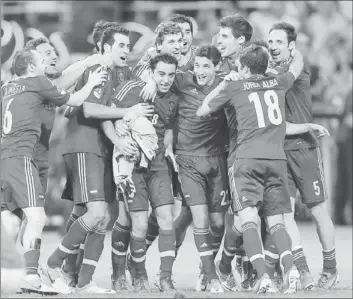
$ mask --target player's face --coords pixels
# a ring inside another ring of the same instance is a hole
[[[220,50],[222,57],[227,57],[232,55],[238,51],[240,51],[239,50],[241,46],[240,46],[244,39],[244,37],[235,38],[230,27],[221,27],[219,33],[219,35],[217,43],[217,48]]]
[[[175,64],[169,64],[162,62],[158,62],[155,69],[154,69],[152,73],[153,77],[157,84],[157,88],[159,92],[165,93],[168,92],[172,85],[174,81],[176,71],[176,67]]]
[[[182,33],[177,33],[179,34],[175,34],[165,35],[162,44],[157,47],[161,54],[169,54],[173,56],[179,61],[181,57],[181,53],[183,44],[183,38]]]
[[[278,62],[282,61],[289,58],[290,56],[290,49],[291,45],[289,43],[288,45],[287,35],[285,31],[283,30],[274,30],[272,31],[271,31],[268,37],[268,45],[270,54],[273,61]]]
[[[128,36],[121,34],[117,33],[113,36],[115,41],[111,48],[111,53],[114,66],[123,67],[127,65],[127,61],[128,55],[130,52],[130,41]]]
[[[190,24],[186,22],[182,23],[181,23],[178,25],[182,28],[183,36],[182,54],[184,55],[189,52],[190,49],[192,44],[193,38],[192,32],[191,29]]]
[[[56,68],[56,66],[58,59],[55,49],[48,43],[42,43],[36,47],[36,51],[40,54],[46,67],[45,73],[49,75],[53,75],[59,72]]]
[[[196,76],[197,82],[200,86],[210,86],[214,82],[216,71],[216,69],[211,60],[205,57],[196,56],[195,58],[194,67],[194,71]]]
[[[46,69],[47,68],[46,64],[45,64],[41,54],[37,51],[33,50],[35,51],[32,51],[34,60],[34,65],[31,65],[30,68],[33,74],[38,76],[39,75],[45,75]]]

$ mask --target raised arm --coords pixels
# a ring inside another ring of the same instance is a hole
[[[312,123],[296,124],[288,122],[286,122],[286,135],[296,135],[306,133],[310,131],[314,131],[318,132],[318,137],[320,138],[326,136],[324,135],[330,136],[330,134],[328,130],[322,126],[317,124]]]
[[[297,79],[302,71],[304,66],[303,56],[302,55],[300,51],[296,50],[292,50],[293,52],[292,51],[293,58],[289,67],[288,73],[289,72],[291,72],[293,75],[295,79]]]

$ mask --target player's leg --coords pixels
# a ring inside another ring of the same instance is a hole
[[[111,242],[111,256],[113,272],[111,277],[112,283],[112,287],[115,291],[119,291],[130,290],[129,284],[128,284],[125,271],[126,263],[127,253],[129,246],[130,241],[131,225],[131,221],[130,216],[127,210],[123,199],[121,194],[119,194],[118,199],[119,208],[118,217],[114,224],[112,229]]]
[[[207,157],[208,163],[210,166],[208,175],[206,195],[208,201],[209,211],[210,227],[212,238],[212,247],[214,259],[216,258],[221,244],[224,233],[225,222],[225,214],[229,207],[230,202],[229,187],[229,182],[227,168],[227,160],[226,155],[218,155],[220,156]],[[230,267],[227,267],[226,272],[223,272],[219,266],[221,261],[216,262],[216,271],[224,288],[230,291],[237,291],[237,287],[236,282]]]
[[[77,287],[77,291],[82,292],[104,293],[110,291],[98,287],[90,283],[96,265],[103,249],[103,243],[105,235],[105,228],[98,226],[106,221],[107,217],[107,205],[105,201],[104,184],[104,159],[96,155],[87,153],[64,154],[64,158],[69,176],[72,178],[74,203],[79,204],[86,204],[87,212],[74,222],[56,250],[52,253],[47,262],[47,266],[44,270],[45,274],[50,277],[53,287],[64,293],[68,293],[72,291],[68,284],[67,276],[61,268],[64,260],[71,254],[76,254],[81,243],[85,241],[85,250],[83,262],[80,273]]]
[[[180,213],[176,216],[175,216],[173,221],[174,223],[175,233],[176,239],[175,258],[177,257],[179,250],[181,246],[184,241],[188,227],[192,224],[192,216],[191,212],[189,208],[186,204],[185,200],[182,200],[181,205]]]
[[[241,228],[243,235],[243,240],[245,251],[256,271],[259,279],[254,289],[255,293],[263,293],[273,291],[271,281],[266,273],[265,260],[262,243],[258,231],[258,213],[257,206],[261,203],[263,198],[264,182],[259,173],[267,171],[265,170],[261,160],[251,159],[237,159],[234,164],[230,166],[229,173],[229,182],[234,211],[237,212],[241,222]],[[258,170],[255,174],[254,169]]]
[[[201,261],[204,272],[207,279],[210,284],[210,288],[211,292],[223,292],[223,289],[216,273],[212,248],[212,238],[209,229],[208,207],[206,195],[206,182],[203,176],[198,170],[198,165],[196,164],[203,158],[178,155],[177,158],[177,162],[179,165],[179,173],[181,182],[182,190],[187,203],[190,208],[192,215],[194,227],[194,236],[195,242]],[[207,284],[203,284],[201,289],[197,285],[197,290],[205,290]],[[199,277],[198,281],[204,281],[203,277]],[[200,276],[204,274],[201,271]],[[202,163],[205,161],[200,161]]]
[[[148,227],[146,239],[146,250],[147,248],[147,251],[154,241],[158,236],[159,231],[159,227],[156,215],[154,210],[152,210],[149,216],[148,221]]]
[[[127,258],[127,269],[130,273],[132,284],[135,291],[140,292],[149,291],[150,289],[145,263],[146,257],[146,238],[148,223],[148,216],[149,204],[148,189],[145,178],[144,173],[134,171],[132,175],[132,180],[136,190],[134,197],[126,200],[131,219],[131,230],[129,244],[130,242],[130,253]]]
[[[1,296],[6,296],[13,295],[20,290],[21,284],[25,277],[24,262],[23,258],[17,250],[13,238],[9,236],[5,228],[4,221],[7,221],[2,218],[1,221]]]
[[[164,171],[160,171],[150,172],[147,179],[148,187],[148,191],[152,208],[155,212],[155,213],[159,228],[159,232],[158,247],[160,255],[160,270],[159,281],[157,281],[157,285],[162,292],[174,292],[175,288],[171,279],[172,269],[175,257],[175,232],[173,222],[173,211],[174,199],[172,191],[172,182],[170,174],[168,170]]]
[[[320,277],[318,284],[320,288],[328,289],[333,287],[337,282],[339,278],[338,276],[337,265],[335,254],[335,231],[333,223],[326,207],[327,194],[324,173],[322,156],[319,147],[316,148],[302,149],[300,154],[297,158],[299,161],[302,175],[305,176],[299,189],[303,199],[303,201],[307,206],[313,218],[317,228],[317,231],[323,252],[323,272]]]
[[[265,217],[269,232],[278,253],[281,268],[284,276],[283,281],[283,293],[295,293],[297,290],[297,284],[299,281],[299,273],[293,263],[293,258],[291,250],[292,246],[291,238],[285,228],[284,221],[284,214],[293,212],[292,211],[291,203],[288,189],[287,168],[285,160],[267,160],[266,162],[268,171],[267,172],[267,178],[265,183],[264,198],[264,203],[261,210],[261,214]]]

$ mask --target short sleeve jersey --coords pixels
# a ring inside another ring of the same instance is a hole
[[[212,90],[218,86],[221,81],[221,77],[217,75],[214,83],[210,87],[198,85],[195,75],[192,71],[184,72],[177,71],[175,82],[176,89],[180,92],[180,98],[179,107],[177,115],[177,121],[175,130],[176,140],[175,150],[177,154],[196,156],[210,156],[222,154],[227,151],[228,140],[227,127],[227,122],[224,110],[217,111],[206,117],[200,117],[196,116],[196,112],[205,98]]]
[[[110,152],[110,151],[100,124],[102,120],[96,119],[89,119],[84,116],[83,109],[83,104],[79,107],[75,108],[75,111],[70,118],[68,125],[68,131],[63,148],[63,154],[71,153],[84,152],[92,153],[104,157],[108,157]],[[116,72],[112,69],[108,68],[107,71],[108,76],[104,84],[95,87],[85,102],[95,103],[103,105],[107,105],[113,94],[116,86]],[[92,72],[100,66],[98,65],[87,68],[76,84],[76,91],[80,90],[87,82],[89,77],[90,72]]]
[[[290,73],[286,73],[281,75],[264,77],[260,76],[249,78],[245,80],[230,82],[226,88],[219,93],[209,104],[211,111],[216,111],[223,107],[232,107],[235,109],[230,110],[230,119],[236,118],[237,127],[229,127],[229,131],[236,130],[238,131],[237,141],[231,143],[228,163],[233,164],[236,158],[273,159],[286,159],[283,147],[286,129],[285,118],[285,94],[292,85],[295,77]]]
[[[289,90],[286,95],[286,121],[297,124],[306,123],[313,123],[312,100],[310,85],[310,74],[307,68],[304,67],[298,78],[294,82],[293,86]],[[319,142],[315,134],[311,131],[306,133],[297,135],[287,135],[285,141],[285,150],[293,150],[301,148],[315,147],[319,146]],[[289,68],[289,64],[274,67],[280,74],[286,72]]]
[[[155,128],[158,139],[159,150],[154,160],[149,165],[149,169],[153,171],[160,170],[164,170],[168,168],[164,155],[165,150],[164,143],[164,138],[166,130],[173,129],[179,101],[179,98],[174,90],[170,90],[164,94],[158,93],[153,103],[154,107],[154,112],[153,116],[149,118]],[[145,85],[145,83],[137,79],[124,82],[119,85],[110,103],[111,106],[121,108],[128,108],[140,103],[144,103],[143,99],[138,96]]]
[[[3,120],[1,146],[1,159],[19,156],[24,156],[33,158],[34,149],[41,132],[41,122],[40,113],[48,101],[58,106],[66,104],[71,95],[65,91],[58,90],[46,76],[35,76],[37,77],[19,78],[9,82],[2,87],[2,94],[3,98],[2,105],[2,118]]]

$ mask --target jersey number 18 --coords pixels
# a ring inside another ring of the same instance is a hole
[[[276,125],[280,125],[283,121],[283,120],[279,105],[278,97],[277,93],[273,90],[267,90],[264,94],[264,100],[267,106],[267,112],[268,118],[271,124]],[[252,92],[248,97],[249,101],[254,104],[255,109],[257,117],[258,125],[259,128],[263,128],[266,126],[265,123],[265,119],[259,95],[257,92]]]

